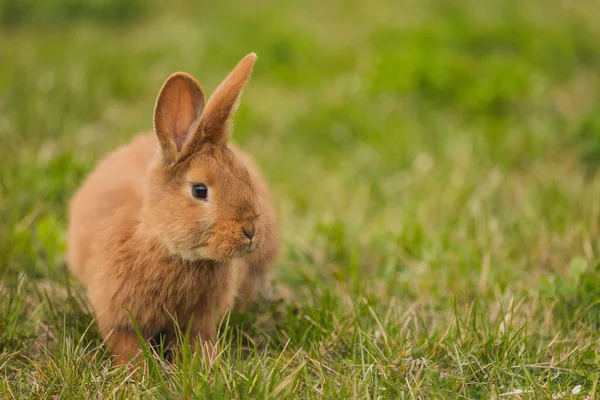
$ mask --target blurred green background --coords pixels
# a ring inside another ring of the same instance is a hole
[[[598,224],[600,209],[600,2],[583,0],[337,1],[168,2],[133,0],[0,0],[0,288],[0,367],[4,394],[89,396],[84,382],[106,365],[107,356],[64,388],[64,375],[40,372],[42,363],[52,362],[71,369],[61,344],[75,342],[92,317],[74,298],[80,292],[67,275],[64,261],[67,200],[101,156],[140,132],[150,130],[155,97],[166,76],[179,69],[194,74],[209,94],[242,56],[253,51],[259,58],[235,120],[234,140],[254,155],[272,186],[285,236],[276,279],[294,293],[293,300],[257,309],[246,322],[254,342],[275,341],[271,350],[227,364],[239,374],[251,370],[267,385],[256,389],[238,376],[241,393],[278,396],[319,386],[320,394],[377,397],[376,388],[387,388],[382,396],[491,396],[517,387],[542,396],[582,385],[584,395],[596,390],[599,370],[600,284]],[[416,377],[405,364],[414,345],[422,349],[430,367]],[[315,372],[291,356],[300,351],[329,364],[338,373]],[[269,375],[279,354],[298,368],[296,375]],[[31,350],[49,328],[54,332],[45,353]],[[213,384],[214,396],[238,397],[227,383],[222,392]],[[92,328],[88,342],[101,343]],[[39,384],[33,392],[29,385],[33,376]],[[112,388],[108,379],[96,391]],[[180,394],[175,382],[167,389]]]

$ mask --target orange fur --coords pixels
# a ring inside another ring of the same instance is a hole
[[[154,134],[140,135],[105,158],[87,178],[71,200],[68,239],[68,266],[85,287],[101,332],[118,363],[128,362],[139,350],[129,312],[135,319],[144,338],[149,340],[159,333],[172,343],[175,337],[174,317],[184,332],[189,326],[196,341],[205,346],[214,342],[216,323],[233,304],[239,291],[239,308],[243,307],[267,281],[279,245],[278,228],[269,190],[258,169],[249,156],[228,142],[231,130],[230,121],[257,56],[250,54],[243,59],[218,88],[204,108],[204,92],[194,78],[184,73],[177,73],[168,78],[158,95],[154,117]],[[191,186],[200,182],[208,187],[208,202],[192,197]],[[251,240],[242,231],[255,235]]]

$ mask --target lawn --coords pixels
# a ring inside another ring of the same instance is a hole
[[[600,2],[580,0],[303,1],[203,2],[123,0],[0,0],[0,398],[27,398],[373,398],[600,398]],[[154,100],[164,79],[177,69],[193,73],[210,93],[240,58],[253,50],[259,57],[235,121],[234,140],[256,157],[274,191],[284,239],[277,266],[276,289],[243,315],[230,314],[220,328],[222,354],[212,366],[189,353],[173,366],[149,357],[145,371],[113,367],[81,290],[65,266],[67,201],[101,156],[140,132],[151,130]]]

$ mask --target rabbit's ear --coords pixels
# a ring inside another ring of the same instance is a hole
[[[251,53],[245,56],[218,87],[208,101],[204,115],[203,140],[218,145],[226,143],[231,135],[231,119],[236,110],[240,100],[241,94],[250,76],[252,69],[257,57],[255,53]]]
[[[154,113],[154,128],[160,146],[164,164],[171,165],[187,155],[192,151],[193,144],[202,129],[202,115],[205,103],[205,97],[203,89],[191,75],[181,72],[173,73],[166,81],[161,89],[156,102]]]

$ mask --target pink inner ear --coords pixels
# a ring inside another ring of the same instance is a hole
[[[177,95],[169,105],[168,116],[167,118],[169,122],[168,126],[172,137],[176,144],[178,152],[181,150],[186,141],[191,127],[197,119],[196,110],[194,106],[194,101],[190,92],[180,85],[177,86]]]

